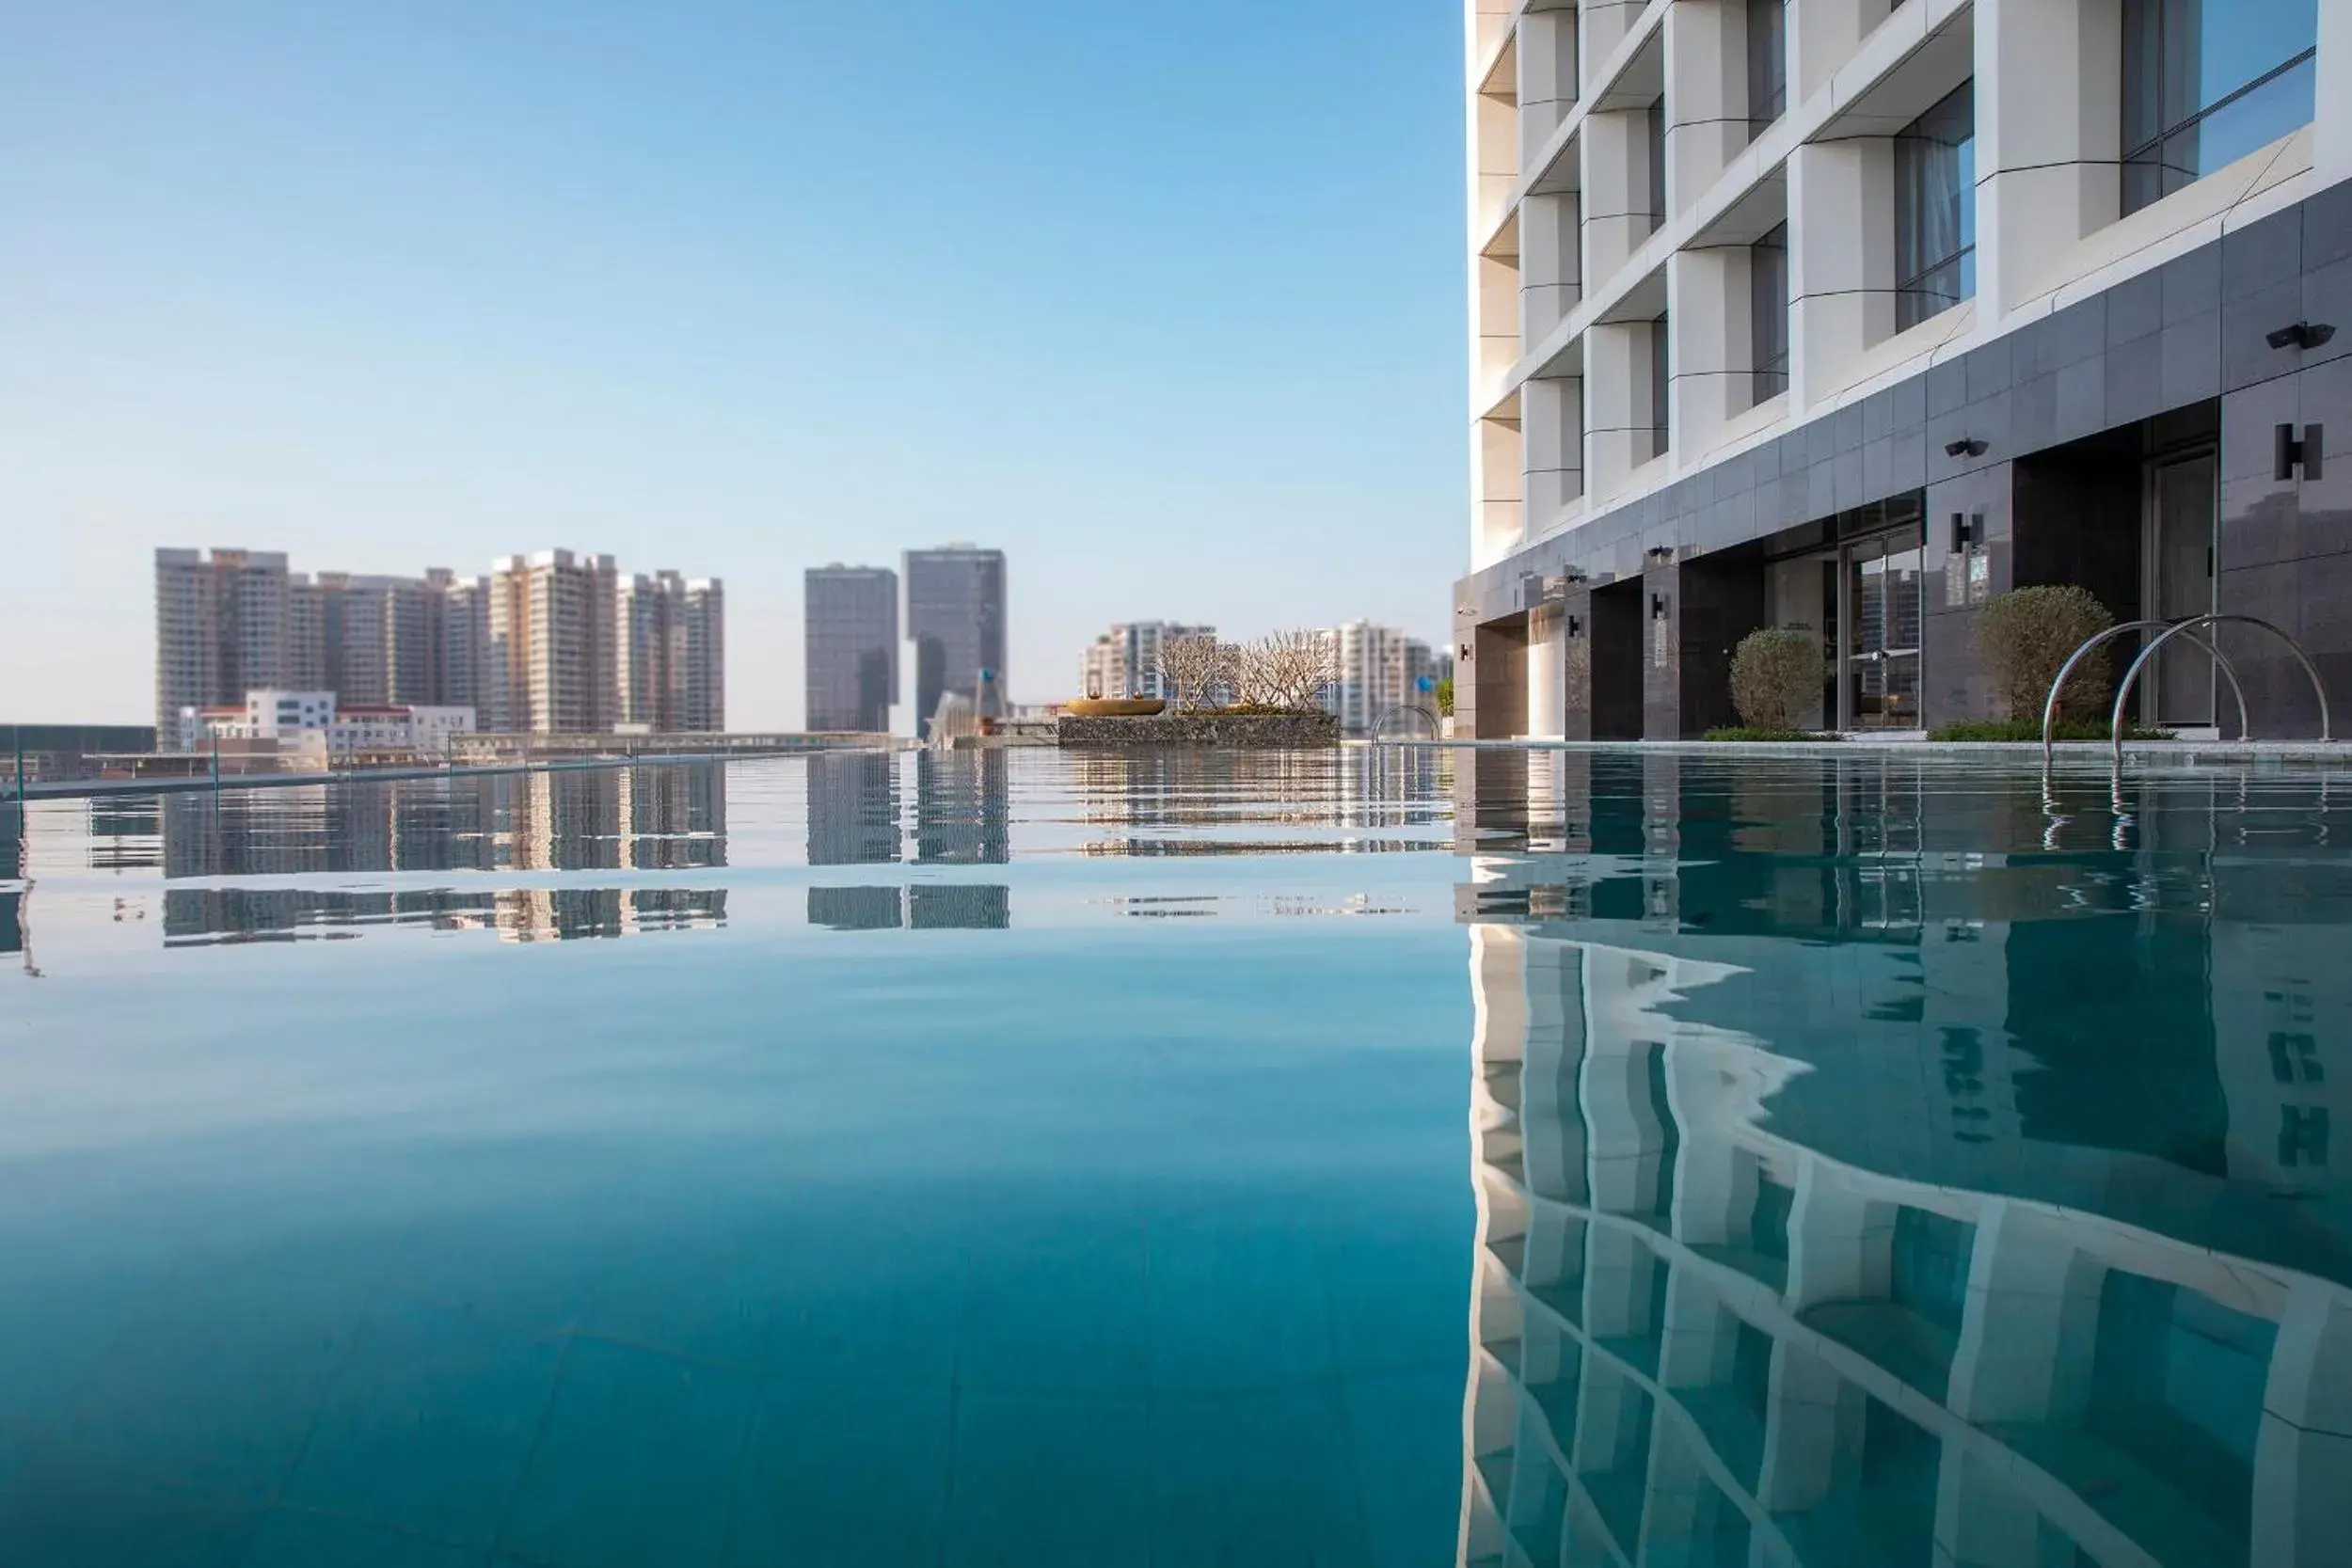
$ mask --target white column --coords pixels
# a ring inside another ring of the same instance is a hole
[[[1699,194],[1708,188],[1748,143],[1744,0],[1682,0],[1669,8],[1664,26],[1664,53],[1668,214],[1686,212]]]
[[[1810,408],[1849,383],[1860,356],[1872,344],[1892,334],[1895,323],[1893,154],[1891,138],[1864,138],[1802,145],[1788,160],[1790,388],[1792,410]]]
[[[1521,388],[1530,534],[1548,529],[1559,510],[1583,493],[1583,382],[1575,376],[1529,380]]]
[[[2313,155],[2315,184],[2324,185],[2352,177],[2352,8],[2339,3],[2321,3],[2317,24],[2316,93]]]
[[[2014,308],[2046,287],[2055,262],[2081,238],[2114,221],[2119,213],[2121,0],[1979,0],[1974,12],[1979,320]]]
[[[1629,34],[1645,8],[1648,0],[1582,0],[1579,7],[1581,71],[1585,76],[1597,72],[1613,50]]]
[[[1622,490],[1632,472],[1651,458],[1650,373],[1649,323],[1597,323],[1585,333],[1587,372],[1585,380],[1586,421],[1584,476],[1587,494],[1603,499]]]
[[[1613,277],[1653,231],[1648,179],[1648,136],[1646,110],[1612,111],[1588,114],[1579,136],[1582,152],[1583,278],[1587,287],[1597,288]]]
[[[1522,542],[1523,491],[1522,441],[1517,395],[1478,422],[1479,535],[1478,565],[1500,560]]]
[[[1520,208],[1519,253],[1522,328],[1525,341],[1532,344],[1567,317],[1581,297],[1581,198],[1578,192],[1530,195]]]
[[[1741,246],[1721,246],[1677,252],[1668,261],[1667,277],[1670,324],[1674,341],[1670,362],[1673,384],[1671,445],[1686,466],[1716,443],[1725,424],[1752,404],[1754,363],[1749,248]]]
[[[1535,154],[1570,112],[1579,95],[1576,15],[1571,11],[1532,10],[1521,15],[1517,37],[1518,96],[1520,113],[1520,168],[1532,169]]]
[[[1887,0],[1790,0],[1788,33],[1789,100],[1792,106],[1827,86],[1836,70],[1853,55],[1861,40],[1887,14]]]

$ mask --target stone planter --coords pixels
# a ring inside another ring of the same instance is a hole
[[[1075,749],[1111,749],[1161,747],[1279,749],[1330,748],[1339,742],[1337,717],[1327,713],[1256,715],[1230,715],[1207,711],[1136,718],[1062,716],[1057,723],[1059,746]]]

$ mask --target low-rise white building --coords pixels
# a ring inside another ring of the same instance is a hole
[[[332,691],[272,689],[248,691],[243,707],[182,707],[179,721],[184,749],[199,749],[212,740],[273,740],[308,749],[322,745],[330,757],[364,752],[410,752],[430,755],[444,752],[452,736],[476,731],[476,710],[467,705],[340,705]]]

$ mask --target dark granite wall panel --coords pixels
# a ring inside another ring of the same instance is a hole
[[[1679,569],[1682,602],[1677,608],[1681,735],[1686,737],[1701,735],[1708,729],[1740,722],[1730,695],[1730,658],[1740,641],[1763,625],[1766,611],[1766,575],[1761,551],[1750,549],[1694,559]]]
[[[1639,739],[1644,732],[1644,667],[1646,662],[1646,607],[1639,578],[1595,589],[1591,594],[1592,739]]]
[[[1961,720],[1994,717],[1994,698],[1975,653],[1976,627],[1983,601],[2011,586],[2013,549],[2011,509],[2013,479],[2012,465],[2000,465],[1931,486],[1926,491],[1924,557],[1926,571],[1921,677],[1923,723],[1930,729]],[[1966,549],[1955,553],[1953,519],[1957,514],[1981,533]],[[1971,576],[1972,556],[1982,563],[1981,581]]]
[[[1502,620],[1481,624],[1475,630],[1472,681],[1476,688],[1475,736],[1480,738],[1510,738],[1526,734],[1527,712],[1526,655],[1528,637],[1524,613]]]
[[[1670,562],[1653,563],[1643,577],[1640,611],[1643,691],[1642,736],[1650,739],[1677,739],[1683,735],[1681,678],[1681,615],[1684,609],[1680,567]]]
[[[1593,739],[1593,705],[1592,593],[1588,584],[1570,584],[1561,603],[1564,692],[1561,711],[1563,738],[1569,740]]]

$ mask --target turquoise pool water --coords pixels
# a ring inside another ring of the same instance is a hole
[[[0,1565],[707,1564],[2323,1563],[2352,1540],[2352,1222],[2332,1112],[2352,1107],[2352,777],[2205,768],[2062,775],[1868,752],[1815,759],[1609,751],[1243,756],[864,756],[77,802],[1,809],[0,1017]]]

